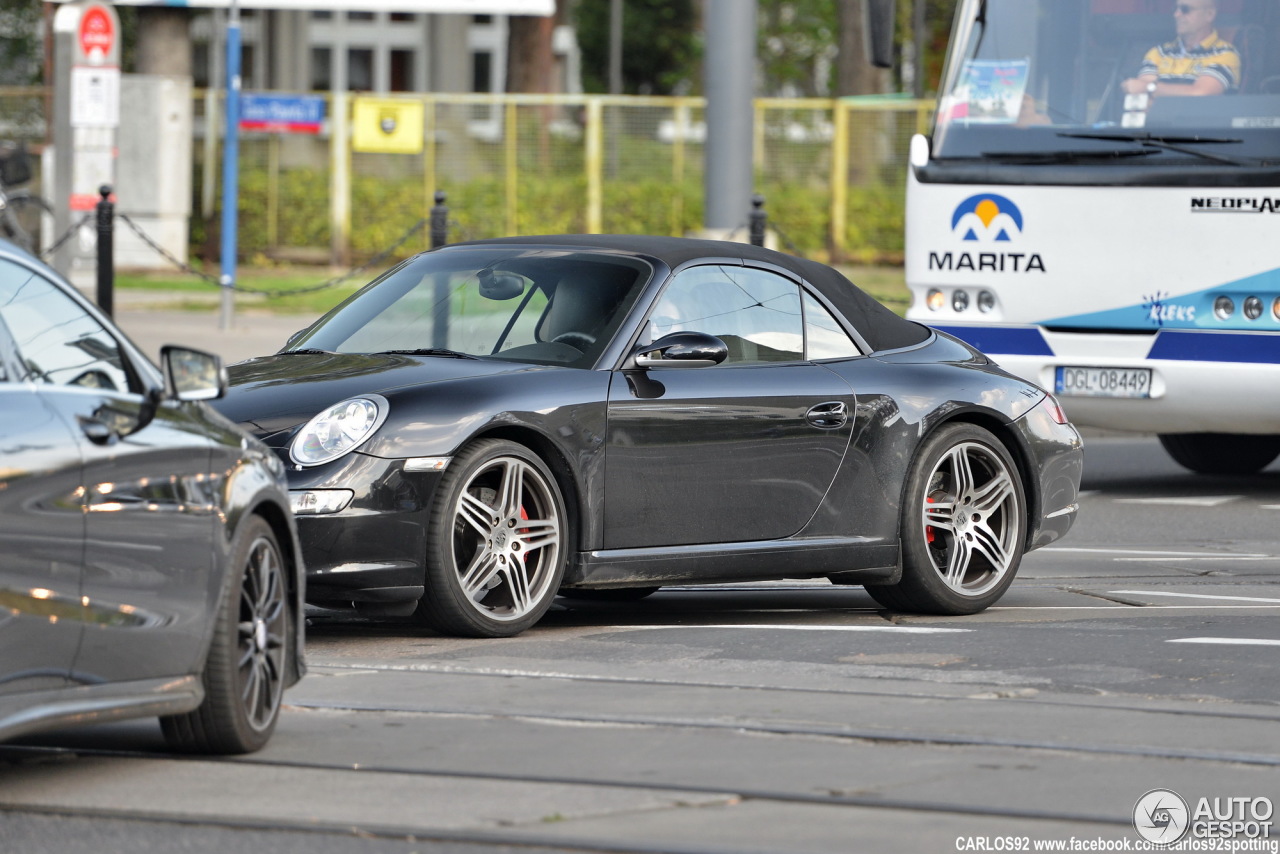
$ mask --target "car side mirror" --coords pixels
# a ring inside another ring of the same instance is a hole
[[[680,369],[712,367],[725,361],[728,355],[727,345],[719,338],[708,334],[691,331],[681,331],[668,334],[651,343],[639,346],[634,352],[632,361],[635,367],[641,369]]]
[[[160,350],[166,397],[181,401],[196,401],[217,399],[225,394],[228,383],[227,375],[222,366],[220,357],[210,353],[174,345],[166,345]]]

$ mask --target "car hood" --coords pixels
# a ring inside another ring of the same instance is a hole
[[[444,357],[379,354],[282,354],[252,359],[228,367],[230,387],[224,397],[212,403],[225,416],[261,438],[292,428],[308,420],[326,407],[348,398],[370,393],[387,395],[403,388],[544,369],[539,366],[511,362]]]

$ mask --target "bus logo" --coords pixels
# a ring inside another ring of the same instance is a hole
[[[1019,207],[1006,197],[995,194],[977,194],[969,197],[959,204],[952,215],[952,231],[962,232],[964,241],[981,241],[1008,242],[1012,240],[1011,233],[1021,233],[1023,226],[1023,218]]]
[[[969,196],[955,208],[951,218],[952,233],[959,236],[962,242],[993,244],[978,251],[968,251],[969,247],[964,247],[964,251],[930,251],[928,255],[928,270],[946,272],[960,271],[1012,273],[1046,272],[1045,263],[1039,252],[1007,251],[1005,244],[1011,243],[1016,235],[1022,235],[1024,222],[1022,211],[1011,200],[1001,195],[986,193]]]

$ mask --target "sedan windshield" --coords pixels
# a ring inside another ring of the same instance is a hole
[[[636,259],[600,253],[487,247],[474,249],[462,247],[419,255],[379,278],[328,313],[289,345],[284,352],[389,353],[451,358],[492,358],[520,362],[587,367],[593,365],[622,322],[653,270]]]
[[[1280,159],[1280,50],[1280,3],[1268,0],[969,0],[960,5],[936,120],[933,153],[938,158],[978,158],[991,162],[1041,163],[1113,161],[1127,166],[1160,167],[1176,164],[1203,166],[1206,161],[1242,167],[1274,166]]]

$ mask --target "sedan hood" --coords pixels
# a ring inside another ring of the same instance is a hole
[[[445,357],[380,354],[281,354],[253,359],[228,367],[230,386],[225,396],[212,404],[225,416],[261,438],[289,429],[308,420],[324,408],[345,399],[369,393],[384,394],[407,387],[543,369],[539,366],[509,362]]]

